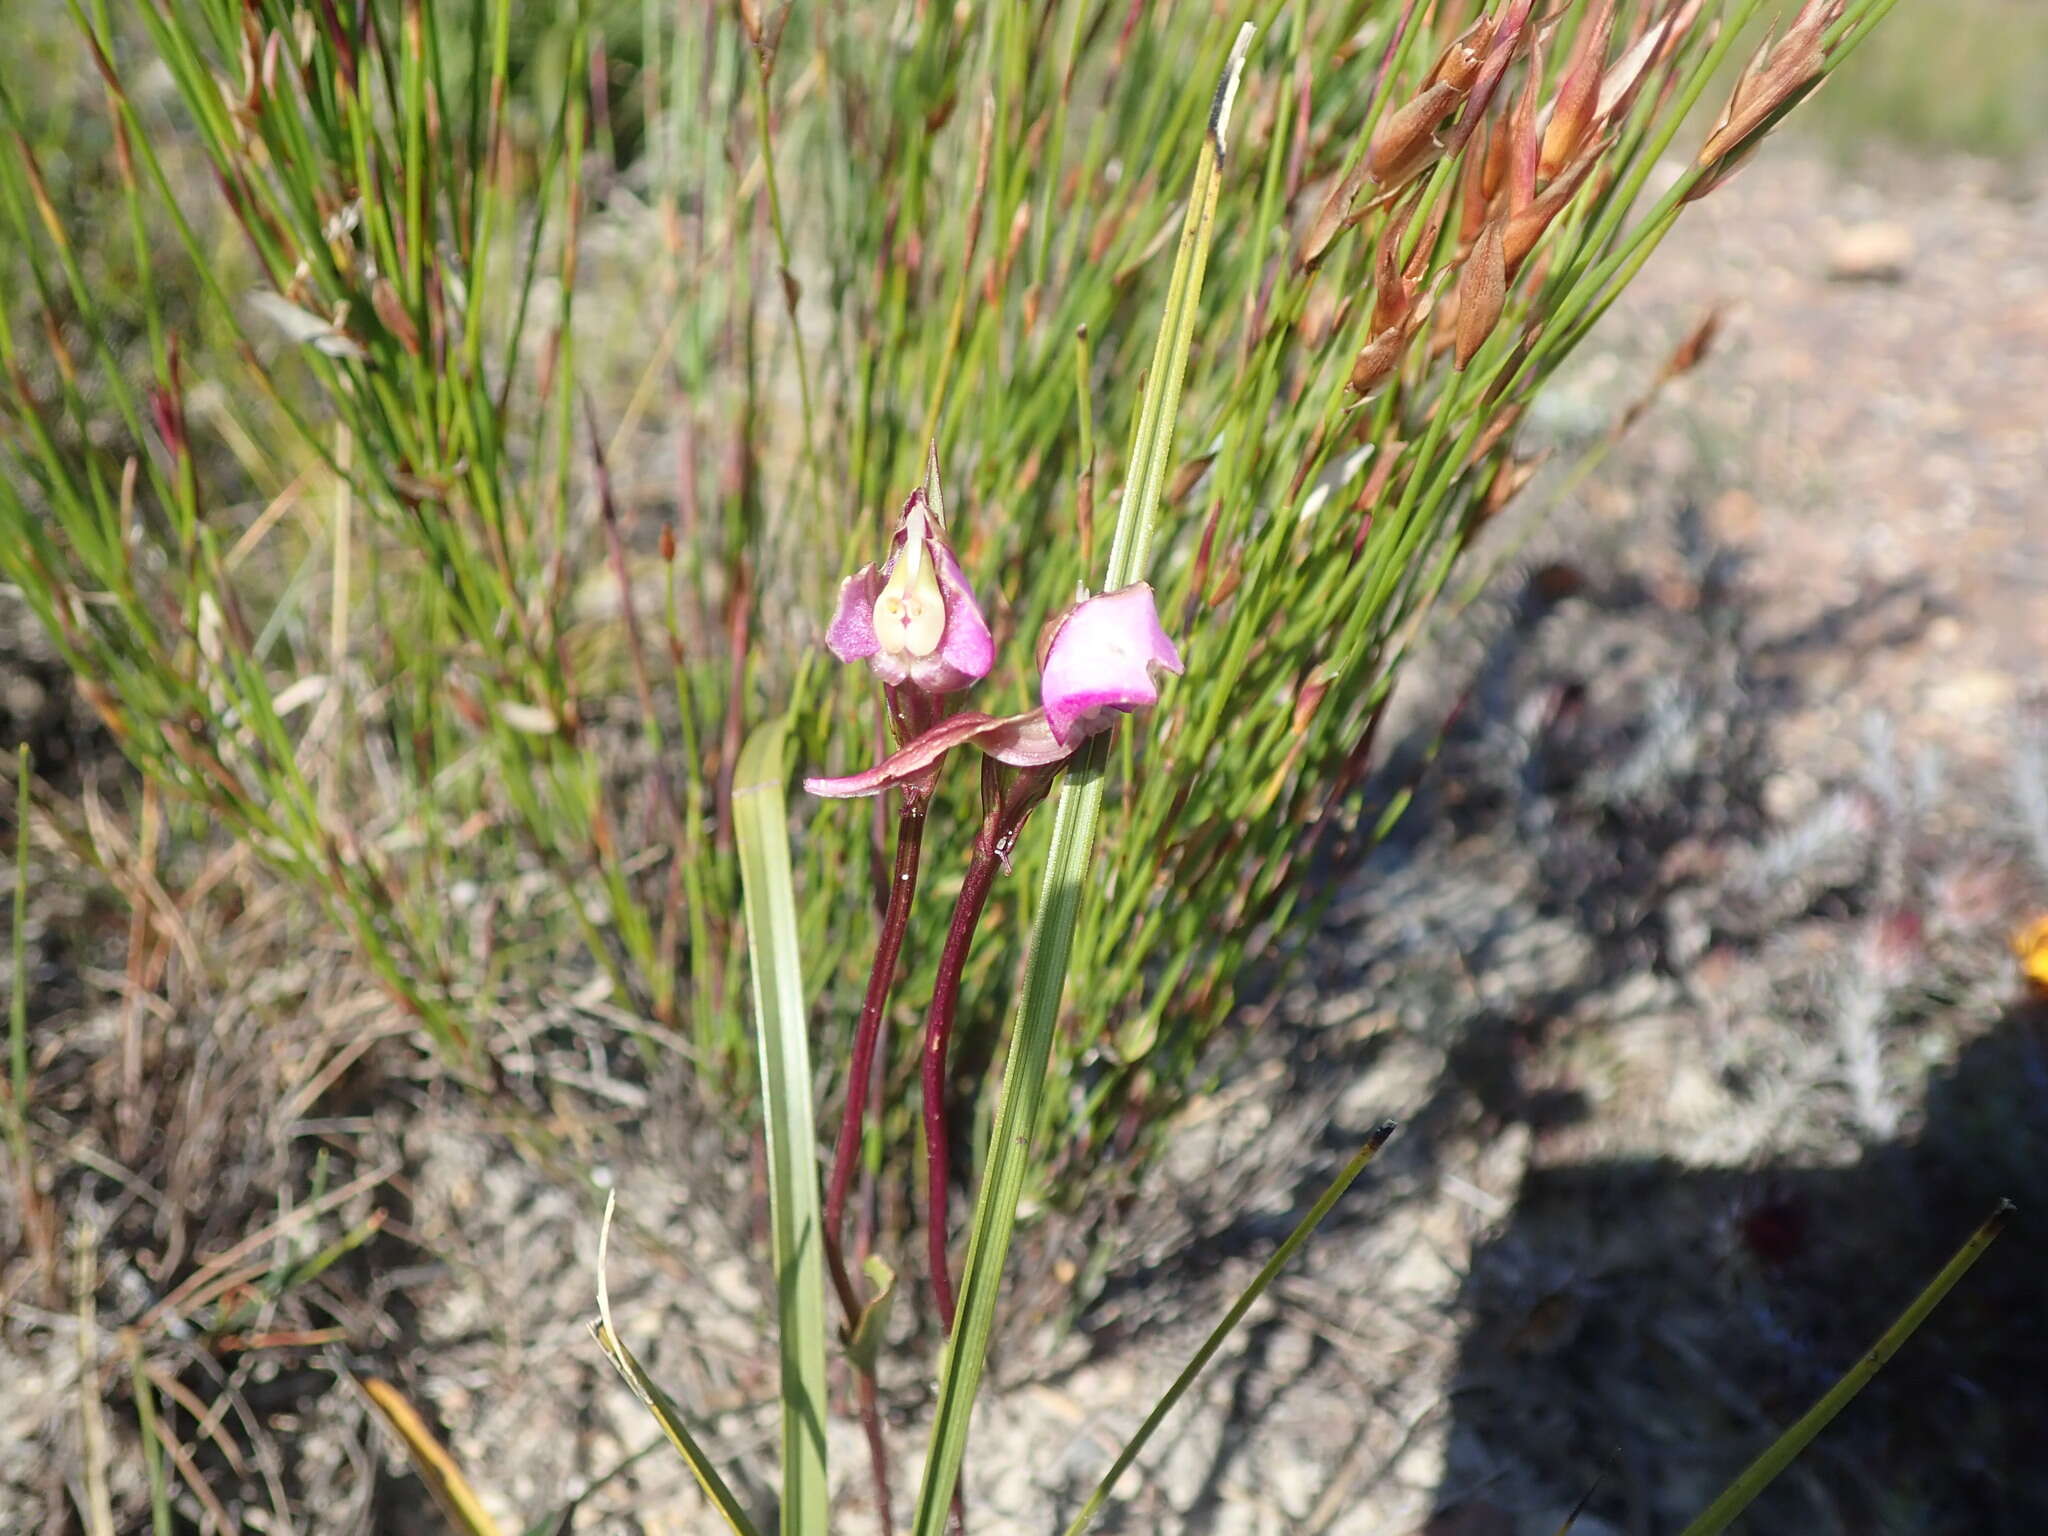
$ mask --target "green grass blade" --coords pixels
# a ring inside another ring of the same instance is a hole
[[[916,1536],[941,1536],[964,1456],[973,1403],[983,1374],[1006,1257],[1032,1152],[1060,1000],[1080,907],[1081,883],[1093,847],[1102,789],[1103,737],[1098,737],[1069,770],[1057,802],[1047,865],[1030,942],[1023,993],[1005,1064],[960,1287],[956,1328],[945,1355],[936,1415],[913,1528]]]
[[[1159,502],[1164,489],[1176,417],[1214,229],[1229,117],[1253,31],[1249,22],[1241,28],[1215,92],[1198,161],[1152,362],[1136,425],[1123,505],[1114,535],[1105,590],[1115,590],[1145,577]]]
[[[131,1333],[125,1341],[130,1365],[131,1386],[137,1411],[139,1438],[142,1446],[150,1499],[152,1536],[172,1536],[173,1526],[164,1451],[157,1423],[155,1386],[148,1378],[139,1340]]]
[[[1103,735],[1080,753],[1061,786],[1029,949],[1022,995],[1006,1060],[962,1276],[955,1332],[946,1351],[936,1414],[913,1527],[916,1536],[941,1536],[960,1473],[974,1404],[984,1369],[1007,1255],[1042,1113],[1045,1080],[1099,816],[1109,736]],[[1201,277],[1212,238],[1228,111],[1251,39],[1248,25],[1232,49],[1205,133],[1162,323],[1162,338],[1140,407],[1135,451],[1114,537],[1109,587],[1140,579],[1172,437],[1171,406],[1179,397]]]
[[[1066,1536],[1080,1536],[1107,1501],[1116,1484],[1142,1452],[1147,1442],[1254,1304],[1312,1234],[1393,1133],[1396,1123],[1387,1120],[1374,1128],[1358,1151],[1354,1154],[1222,1318],[1120,1452],[1066,1532]]]
[[[767,1142],[774,1264],[780,1329],[783,1424],[783,1497],[781,1529],[788,1536],[822,1536],[827,1527],[825,1413],[825,1301],[806,1013],[799,956],[782,766],[786,719],[777,719],[754,730],[741,752],[734,779],[733,813],[743,886]]]
[[[1779,1475],[1886,1364],[2002,1231],[2015,1208],[2010,1200],[2001,1200],[1986,1220],[1880,1338],[1805,1415],[1787,1429],[1698,1516],[1684,1530],[1680,1536],[1717,1536]]]
[[[614,1325],[609,1302],[607,1264],[609,1238],[616,1197],[608,1198],[600,1237],[598,1263],[598,1300],[601,1320],[591,1328],[601,1348],[654,1417],[660,1428],[691,1470],[707,1498],[737,1536],[760,1536],[756,1528],[688,1427],[677,1405],[647,1374],[621,1340]]]

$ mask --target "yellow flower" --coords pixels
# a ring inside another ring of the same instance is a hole
[[[2048,994],[2048,913],[2044,913],[2021,927],[2013,936],[2013,950],[2019,959],[2022,972],[2036,989]]]

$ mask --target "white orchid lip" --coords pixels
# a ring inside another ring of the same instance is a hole
[[[946,625],[947,607],[935,563],[927,546],[931,522],[921,505],[913,505],[904,519],[901,550],[874,606],[874,628],[880,648],[898,655],[916,658],[928,657],[940,647]]]

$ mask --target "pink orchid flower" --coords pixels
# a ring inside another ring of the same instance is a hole
[[[929,694],[953,693],[983,678],[994,664],[992,635],[964,575],[946,541],[936,495],[919,488],[906,500],[888,559],[879,567],[871,563],[842,582],[838,607],[826,634],[826,646],[843,662],[864,660],[886,686],[911,685]]]
[[[1042,708],[1054,738],[1069,747],[1113,724],[1112,715],[1152,706],[1158,699],[1157,679],[1162,672],[1178,675],[1184,670],[1179,654],[1159,622],[1153,590],[1148,583],[1138,583],[1076,603],[1049,625],[1040,646]]]
[[[878,794],[926,775],[950,750],[968,744],[1009,767],[1036,767],[1056,763],[1072,755],[1087,738],[1109,728],[1116,716],[1157,703],[1159,673],[1181,674],[1182,659],[1160,625],[1151,585],[1139,582],[1115,592],[1082,600],[1048,625],[1041,647],[1041,706],[1006,718],[970,711],[949,716],[870,769],[844,777],[806,779],[806,791],[825,798],[854,798]]]

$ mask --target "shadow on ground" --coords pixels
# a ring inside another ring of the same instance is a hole
[[[1282,1107],[1248,1133],[1215,1132],[1183,1169],[1180,1234],[1139,1232],[1086,1318],[1098,1358],[1178,1327],[1192,1295],[1227,1293],[1297,1220],[1368,1123],[1391,1112],[1406,1122],[1390,1154],[1316,1236],[1299,1283],[1223,1362],[1227,1416],[1198,1477],[1161,1458],[1154,1506],[1121,1529],[1171,1516],[1196,1532],[1273,1529],[1245,1511],[1247,1487],[1287,1511],[1289,1531],[1548,1536],[1589,1487],[1580,1536],[1674,1532],[1854,1361],[2002,1195],[2021,1215],[1930,1324],[1749,1516],[1749,1530],[1827,1533],[1994,1533],[2048,1530],[2047,1257],[2030,1206],[2048,1154],[2048,1007],[2012,1006],[2003,938],[2023,879],[2006,795],[1898,748],[1887,722],[1865,722],[1865,772],[1804,783],[1781,762],[1777,726],[1832,705],[1805,682],[1818,656],[1850,663],[1915,645],[1944,611],[1916,582],[1871,583],[1853,600],[1787,630],[1762,609],[1737,557],[1682,509],[1668,533],[1676,556],[1655,576],[1636,561],[1534,564],[1500,611],[1450,643],[1373,793],[1418,792],[1395,836],[1352,872],[1305,976],[1270,984],[1271,1021],[1234,1071]],[[1436,1432],[1443,1448],[1413,1517],[1389,1490],[1418,1437]],[[1317,1443],[1317,1473],[1293,1493],[1263,1442]],[[1436,1292],[1382,1284],[1423,1250],[1445,1277]],[[1390,1383],[1431,1376],[1396,1403]]]
[[[1692,1168],[1648,1158],[1532,1169],[1502,1230],[1477,1252],[1458,1303],[1467,1329],[1451,1391],[1456,1406],[1437,1533],[1516,1532],[1516,1506],[1591,1491],[1587,1514],[1630,1534],[1675,1531],[1849,1366],[2002,1195],[2022,1199],[2021,1216],[1919,1334],[1748,1517],[1753,1531],[2019,1534],[2047,1529],[2048,1335],[2042,1327],[2048,1271],[2032,1196],[2048,1157],[2048,1008],[2018,1009],[1934,1082],[1918,1134],[1874,1147],[1850,1167]]]
[[[1454,1308],[1461,1335],[1435,1536],[1532,1530],[1591,1489],[1580,1530],[1675,1532],[1856,1359],[2002,1196],[2022,1205],[2004,1238],[1900,1357],[1749,1515],[1749,1530],[1828,1533],[2015,1533],[2048,1529],[2047,1261],[2036,1212],[2040,1171],[2048,1165],[2048,1007],[2023,1003],[1987,1026],[1981,980],[2010,973],[1982,943],[2010,868],[1995,850],[2004,795],[1943,781],[1935,758],[1898,762],[1887,725],[1871,730],[1865,778],[1773,816],[1772,716],[1815,708],[1800,679],[1817,656],[1866,657],[1913,643],[1940,611],[1912,582],[1879,587],[1794,632],[1773,635],[1744,607],[1740,574],[1681,517],[1693,580],[1678,585],[1702,644],[1610,733],[1597,706],[1574,718],[1588,680],[1537,671],[1546,724],[1523,735],[1523,794],[1495,802],[1536,850],[1538,906],[1568,914],[1602,957],[1562,988],[1475,1016],[1447,1052],[1449,1100],[1474,1099],[1491,1125],[1527,1125],[1533,1151],[1508,1215],[1475,1245]],[[1731,1048],[1706,1053],[1720,1080],[1683,1105],[1674,1082],[1589,1071],[1614,1011],[1582,1007],[1633,972],[1678,983],[1669,1027],[1726,1034]],[[1717,1092],[1730,1120],[1781,1113],[1841,1124],[1833,1140],[1751,1129],[1705,1166],[1633,1150],[1612,1156],[1575,1124],[1590,1113],[1577,1077],[1598,1082],[1602,1117],[1653,1121],[1668,1097],[1681,1121]],[[1668,629],[1657,593],[1606,585],[1574,599]],[[1529,696],[1526,676],[1500,701],[1510,722]],[[1616,1087],[1644,1098],[1633,1117],[1613,1106]],[[1912,1072],[1947,1054],[1953,1058],[1914,1089]],[[1597,671],[1615,654],[1585,647],[1580,665]],[[1774,1023],[1785,1039],[1755,1047]]]

